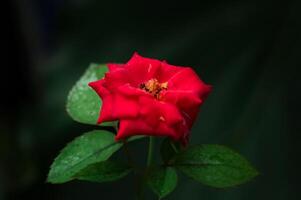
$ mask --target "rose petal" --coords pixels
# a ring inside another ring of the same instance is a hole
[[[105,121],[113,121],[118,120],[122,118],[128,118],[135,117],[138,115],[139,111],[139,105],[135,102],[137,102],[137,96],[131,95],[133,96],[125,95],[121,94],[123,93],[111,91],[102,86],[106,84],[106,81],[102,80],[98,81],[97,81],[89,83],[89,84],[97,93],[101,98],[103,102],[102,105],[100,112],[100,117],[99,115],[98,123],[101,123]]]
[[[151,126],[158,126],[159,123],[165,123],[171,126],[183,122],[183,117],[179,111],[174,105],[161,101],[154,100],[154,98],[147,97],[142,95],[139,99],[139,104],[141,108],[140,113],[141,117],[145,119],[146,123],[147,123]]]
[[[208,95],[208,94],[211,90],[211,86],[207,85],[202,81],[200,79],[198,76],[191,68],[187,67],[185,68],[184,68],[180,71],[172,76],[168,81],[168,89],[173,90],[188,90],[196,92],[200,97]]]
[[[159,82],[163,83],[168,81],[171,77],[183,69],[182,67],[179,67],[172,65],[169,64],[165,61],[164,60],[161,64],[161,66],[157,74],[157,78]]]
[[[106,80],[102,79],[94,82],[90,82],[88,86],[92,87],[102,100],[102,106],[100,110],[100,114],[97,123],[100,123],[104,121],[113,121],[115,120],[113,116],[112,115],[113,104],[109,102],[111,102],[113,101],[112,96],[109,90],[106,89],[103,85],[105,81]]]
[[[125,66],[125,68],[128,72],[129,78],[132,85],[138,88],[140,84],[145,82],[155,77],[156,74],[162,63],[158,60],[153,59],[145,58],[135,53],[130,60]]]
[[[105,87],[109,90],[113,90],[117,87],[121,85],[127,84],[129,82],[128,75],[127,71],[123,68],[115,68],[114,71],[106,73],[104,79],[107,81],[104,83],[104,87]]]
[[[191,126],[197,116],[199,109],[198,110],[199,107],[202,103],[203,102],[200,97],[197,96],[197,94],[191,91],[182,91],[172,90],[168,90],[163,92],[162,97],[162,101],[168,102],[176,106],[180,111],[185,118],[190,127]]]
[[[110,72],[115,72],[113,71],[119,70],[119,69],[124,67],[124,64],[118,64],[112,63],[108,63],[107,66]]]
[[[170,137],[175,140],[179,140],[180,139],[179,135],[176,131],[176,130],[172,128],[165,124],[161,123],[159,126],[155,127],[149,126],[143,119],[137,118],[135,119],[124,119],[120,120],[120,123],[118,132],[115,138],[117,140],[124,139],[133,135],[139,135],[160,136],[166,136]]]

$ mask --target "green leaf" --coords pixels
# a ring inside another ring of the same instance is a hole
[[[132,170],[129,166],[108,160],[90,165],[75,175],[74,178],[81,180],[96,182],[100,182],[98,183],[113,181],[117,180],[125,176]]]
[[[248,161],[239,154],[232,150],[224,146],[218,145],[201,145],[191,147],[179,154],[176,159],[175,164],[179,170],[188,176],[206,185],[214,187],[221,188],[233,186],[241,184],[246,182],[250,180],[259,173],[250,165]]]
[[[169,194],[176,188],[177,182],[177,175],[175,169],[171,167],[161,167],[159,168],[155,168],[150,171],[147,180],[148,184],[153,191],[158,195],[160,199],[163,198]]]
[[[144,135],[134,135],[136,136],[132,136],[128,138],[127,137],[127,142],[129,142],[142,139],[147,137]]]
[[[161,157],[165,164],[167,164],[172,161],[174,157],[180,150],[180,144],[178,143],[173,142],[171,139],[167,138],[165,138],[161,144],[160,151]]]
[[[101,79],[108,70],[108,68],[104,65],[94,64],[90,64],[89,68],[86,71],[83,75],[77,82],[71,90],[68,95],[66,108],[68,113],[71,117],[71,118],[80,123],[96,125],[102,103],[101,99],[96,93],[93,89],[88,86],[88,83],[94,81]],[[115,122],[107,122],[100,124],[107,126],[115,126]]]
[[[50,171],[48,175],[48,182],[53,183],[61,183],[69,181],[73,179],[72,177],[80,171],[85,168],[89,165],[95,163],[107,160],[108,158],[122,146],[122,144],[115,141],[114,138],[115,135],[107,131],[101,130],[96,130],[87,133],[75,139],[66,146],[56,158],[51,167]]]

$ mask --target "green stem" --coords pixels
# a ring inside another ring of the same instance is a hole
[[[170,143],[172,147],[176,154],[177,152],[178,154],[178,150],[174,143],[171,141],[170,142]]]
[[[148,156],[147,159],[147,167],[148,167],[152,164],[153,158],[153,154],[154,146],[155,138],[151,136],[149,138]]]
[[[154,146],[155,138],[150,136],[149,139],[148,153],[147,160],[147,167],[138,178],[137,199],[139,200],[143,200],[144,198],[144,189],[146,182],[145,184],[146,178],[146,176],[148,169],[151,165],[153,161],[153,156]]]
[[[136,196],[137,194],[137,200],[142,200],[146,199],[144,197],[144,186],[145,182],[144,184],[144,179],[143,175],[139,174],[141,175],[137,177],[137,191]]]
[[[123,147],[125,155],[127,158],[128,164],[134,169],[136,169],[137,168],[134,163],[127,143],[127,140],[123,140],[122,143],[123,141],[124,149]]]

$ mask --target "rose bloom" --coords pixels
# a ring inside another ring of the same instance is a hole
[[[180,141],[183,145],[187,144],[189,137],[189,132],[197,116],[200,107],[211,90],[211,86],[204,83],[190,67],[183,67],[171,65],[164,61],[149,58],[145,58],[135,53],[129,61],[125,64],[107,64],[109,70],[102,79],[89,83],[89,84],[97,93],[101,98],[103,102],[101,109],[99,118],[97,123],[119,120],[119,128],[115,139],[118,140],[137,135],[160,136],[167,136],[176,141]]]

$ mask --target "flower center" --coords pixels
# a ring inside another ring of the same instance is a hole
[[[159,99],[160,95],[160,92],[163,90],[167,90],[168,84],[167,82],[161,83],[156,79],[151,79],[146,82],[141,84],[140,85],[140,89],[144,90],[152,95],[157,99]]]

